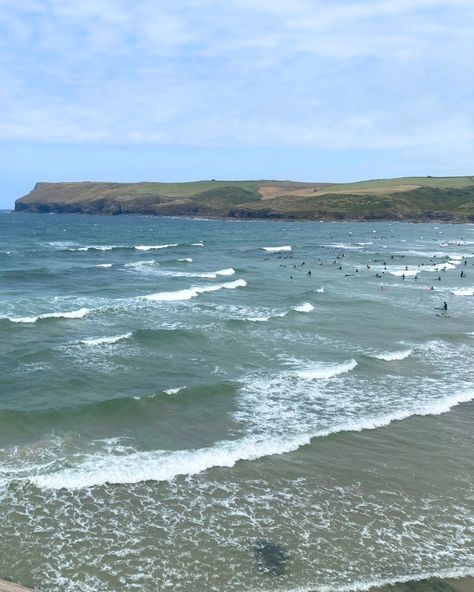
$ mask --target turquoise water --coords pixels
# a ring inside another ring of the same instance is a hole
[[[171,590],[175,591],[362,590],[372,584],[420,577],[474,573],[473,533],[474,301],[474,226],[385,223],[270,223],[127,217],[0,214],[0,575],[48,591]],[[259,556],[259,540],[277,553]]]

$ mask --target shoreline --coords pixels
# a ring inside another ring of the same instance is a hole
[[[420,580],[410,580],[402,583],[388,584],[369,588],[367,592],[474,592],[474,576],[461,576],[458,578],[436,577]]]
[[[137,213],[125,213],[117,214],[101,212],[43,211],[10,209],[12,210],[0,210],[2,212],[17,214],[55,215],[89,216],[123,218],[144,218],[177,219],[204,221],[245,222],[274,222],[297,223],[305,222],[320,223],[390,223],[413,224],[437,224],[474,225],[474,221],[453,219],[449,220],[442,218],[438,219],[434,218],[408,218],[406,219],[386,217],[388,218],[351,218],[347,217],[343,218],[313,218],[283,217],[270,216],[268,217],[244,217],[222,216],[181,215],[177,214],[168,215],[164,214]]]

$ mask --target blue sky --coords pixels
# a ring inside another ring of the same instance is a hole
[[[465,0],[145,0],[0,0],[0,207],[9,207],[37,181],[110,180],[117,181],[269,178],[322,181],[334,181],[417,174],[446,175],[474,174],[474,79],[472,72],[474,48],[474,1]]]

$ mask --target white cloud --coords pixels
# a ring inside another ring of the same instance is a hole
[[[303,146],[332,149],[367,148],[424,151],[441,160],[447,145],[463,160],[473,155],[474,107],[471,100],[474,85],[469,74],[473,57],[474,9],[470,0],[453,0],[448,4],[439,0],[316,1],[312,0],[183,0],[179,4],[170,0],[69,0],[19,0],[15,3],[0,0],[3,18],[0,24],[0,139],[38,142],[91,143],[147,143],[202,146]]]

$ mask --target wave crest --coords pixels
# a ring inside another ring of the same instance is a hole
[[[10,322],[17,323],[33,324],[40,320],[55,318],[75,319],[79,319],[84,317],[92,311],[88,308],[82,308],[80,309],[68,312],[60,312],[46,313],[35,316],[25,317],[6,317]]]
[[[183,301],[192,299],[202,293],[217,291],[223,289],[234,289],[240,287],[244,287],[248,284],[244,279],[239,279],[232,282],[230,282],[208,286],[197,286],[176,291],[166,292],[160,292],[143,297],[147,300],[152,301]]]
[[[81,464],[50,473],[32,476],[28,479],[38,487],[49,489],[79,489],[103,485],[107,483],[135,483],[148,480],[161,481],[169,481],[180,475],[193,475],[215,467],[232,467],[239,461],[256,459],[268,456],[288,453],[310,443],[313,437],[324,437],[343,431],[360,431],[380,428],[415,415],[424,416],[445,414],[454,406],[474,399],[474,390],[453,395],[444,399],[418,408],[402,410],[393,413],[354,420],[349,419],[323,430],[299,434],[295,436],[249,436],[233,441],[221,441],[210,447],[194,450],[165,451],[161,450],[134,453],[125,455],[96,454],[90,455]]]

